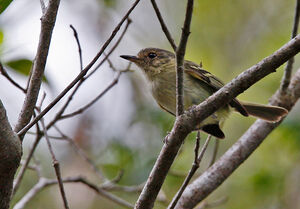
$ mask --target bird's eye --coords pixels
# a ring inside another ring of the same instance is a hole
[[[158,55],[156,53],[150,52],[148,55],[148,57],[152,59],[156,57]]]

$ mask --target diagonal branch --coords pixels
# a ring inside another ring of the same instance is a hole
[[[182,197],[178,203],[177,208],[183,209],[187,209],[194,208],[198,203],[209,195],[213,191],[225,181],[238,166],[244,162],[250,155],[264,140],[281,122],[275,123],[271,123],[261,120],[257,120],[248,130],[226,153],[211,167],[206,171],[191,184],[187,188],[183,194]],[[282,106],[289,110],[291,110],[294,105],[300,97],[300,68],[291,81],[288,89],[292,94],[286,94],[279,90],[274,94],[270,102],[271,105],[275,105]]]
[[[117,204],[122,206],[126,208],[133,208],[133,205],[118,197],[105,191],[96,185],[90,182],[84,178],[79,176],[80,177],[71,177],[62,179],[63,184],[64,183],[81,183],[85,185],[96,192],[97,194],[106,198]],[[43,177],[41,178],[40,178],[37,184],[24,196],[22,198],[14,207],[13,209],[22,209],[27,205],[29,201],[35,197],[38,193],[47,187],[58,184],[58,183],[57,179],[48,179]]]
[[[124,16],[119,23],[115,28],[110,36],[107,40],[103,45],[100,50],[90,63],[86,66],[74,80],[56,97],[50,104],[25,127],[21,130],[19,130],[18,135],[21,136],[23,135],[37,122],[47,113],[66,95],[69,90],[73,88],[86,74],[89,70],[95,63],[102,54],[107,47],[115,36],[119,30],[122,24],[123,24],[130,14],[140,1],[141,0],[136,0],[131,7]]]
[[[161,27],[167,38],[174,51],[176,51],[177,47],[165,23],[160,12],[155,0],[151,0],[151,2],[156,14],[161,26]]]
[[[9,82],[13,84],[16,88],[20,89],[23,93],[26,93],[26,89],[21,86],[15,81],[11,78],[3,66],[1,62],[0,63],[0,73],[5,77],[6,77]]]
[[[104,95],[112,88],[117,84],[121,75],[123,71],[119,71],[117,74],[117,75],[109,85],[99,94],[91,101],[82,107],[77,110],[76,110],[72,112],[61,116],[60,119],[64,119],[72,117],[82,113],[83,112],[94,104]]]
[[[108,58],[117,47],[121,41],[125,34],[131,22],[132,21],[128,18],[127,17],[127,22],[123,31],[119,38],[116,42],[115,44],[100,62],[89,74],[81,79],[73,90],[69,96],[67,100],[57,113],[53,120],[47,125],[47,129],[48,129],[54,125],[58,120],[60,120],[67,107],[68,107],[74,96],[77,92],[81,86],[85,81],[87,79],[92,76],[105,61],[108,61]],[[80,40],[76,41],[79,42],[79,41]]]
[[[53,29],[55,24],[58,8],[61,0],[50,0],[48,5],[41,19],[41,30],[40,34],[38,47],[35,59],[33,64],[32,73],[22,109],[15,129],[16,132],[20,131],[23,128],[29,123],[33,115],[37,100],[45,68],[52,35]],[[25,132],[18,136],[23,137]]]
[[[186,136],[193,130],[196,125],[201,123],[206,118],[225,104],[229,102],[238,95],[269,74],[276,71],[277,68],[283,64],[289,59],[297,54],[300,50],[300,34],[271,55],[242,73],[211,96],[203,102],[195,107],[191,108],[183,114],[176,118],[176,120],[172,130],[168,135],[168,143],[164,144],[164,145],[148,178],[145,186],[138,200],[138,205],[144,205],[146,209],[153,206],[156,197],[173,162]],[[149,207],[145,206],[149,205]]]

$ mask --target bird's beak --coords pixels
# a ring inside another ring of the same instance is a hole
[[[135,56],[123,55],[119,56],[124,59],[128,60],[135,63],[140,61],[140,58],[139,58]]]

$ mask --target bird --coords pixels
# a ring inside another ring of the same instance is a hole
[[[175,68],[176,62],[174,53],[163,49],[155,48],[146,48],[141,50],[140,50],[136,56],[128,55],[122,55],[119,57],[130,61],[137,65],[144,73],[147,80],[149,81],[152,94],[158,105],[161,108],[167,112],[175,116],[176,114],[176,70]],[[234,98],[227,104],[226,104],[195,127],[195,130],[200,130],[217,138],[221,139],[225,138],[225,135],[221,128],[225,120],[229,115],[232,110],[238,112],[244,116],[252,116],[271,122],[279,122],[288,112],[285,108],[276,106],[257,104],[256,103],[242,102]],[[224,86],[223,82],[215,76],[202,68],[202,64],[199,65],[191,61],[185,60],[184,59],[183,86],[184,109],[186,110],[193,105],[198,105],[215,92]]]

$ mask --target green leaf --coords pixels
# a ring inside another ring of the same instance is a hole
[[[8,7],[13,0],[0,0],[0,14]]]
[[[5,64],[18,73],[23,74],[21,75],[29,76],[32,65],[33,64],[31,60],[27,59],[18,59],[16,60],[12,60],[8,62],[5,63]],[[42,81],[48,84],[50,84],[49,83],[46,77],[44,76],[43,75]]]

